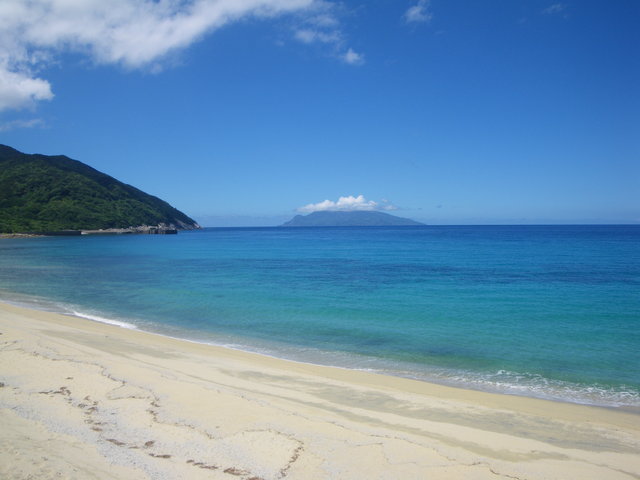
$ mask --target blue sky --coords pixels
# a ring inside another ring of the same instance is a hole
[[[28,153],[65,154],[170,202],[206,226],[276,225],[299,213],[325,208],[379,209],[432,224],[535,223],[640,223],[640,2],[633,0],[491,0],[375,0],[365,1],[293,0],[111,0],[24,0],[0,3],[0,142]]]

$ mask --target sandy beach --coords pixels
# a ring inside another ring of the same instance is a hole
[[[640,416],[629,412],[457,389],[394,377],[291,362],[213,346],[198,344],[76,318],[0,304],[0,479],[76,478],[81,479],[411,479],[640,479]]]

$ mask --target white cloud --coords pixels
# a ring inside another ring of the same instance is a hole
[[[315,204],[311,204],[298,208],[297,211],[301,213],[310,213],[320,211],[369,211],[394,210],[397,208],[385,200],[381,204],[374,201],[367,200],[362,194],[356,197],[352,196],[344,196],[339,198],[338,201],[325,200]]]
[[[307,11],[314,16],[310,26],[330,33],[336,21],[327,11],[329,3],[322,0],[77,0],[13,0],[8,2],[0,2],[0,110],[25,108],[38,101],[51,99],[53,95],[49,82],[38,77],[38,71],[59,53],[70,51],[85,54],[97,64],[117,64],[128,68],[157,67],[168,54],[186,48],[207,34],[227,24],[249,17],[269,18],[289,13]],[[316,35],[315,41],[338,42],[330,38]]]
[[[53,99],[53,95],[50,84],[45,80],[38,78],[32,78],[32,76],[21,72],[13,72],[6,68],[4,64],[0,63],[0,111],[7,109],[20,109],[33,106],[37,101]]]
[[[404,14],[404,18],[407,23],[423,23],[428,22],[432,19],[432,15],[429,9],[430,0],[419,0],[416,5],[409,8]]]
[[[341,57],[345,63],[353,65],[360,65],[364,64],[364,56],[354,51],[353,49],[349,48]]]
[[[172,50],[186,47],[209,31],[214,30],[228,23],[250,15],[262,17],[271,16],[304,8],[312,4],[313,0],[111,0],[88,0],[80,1],[58,0],[16,0],[23,8],[13,10],[14,18],[4,24],[2,30],[12,29],[13,33],[22,32],[22,47],[53,49],[70,49],[86,51],[99,63],[119,63],[134,68],[146,65],[162,57]],[[7,28],[10,22],[13,28]]]

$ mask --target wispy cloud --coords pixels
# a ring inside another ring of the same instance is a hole
[[[309,10],[315,12],[305,16],[302,20],[294,29],[294,38],[299,41],[306,44],[323,44],[329,47],[331,55],[351,65],[360,65],[364,64],[364,55],[360,53],[355,52],[352,47],[348,47],[346,37],[342,29],[338,14],[339,7],[334,3],[318,0]]]
[[[305,28],[295,31],[294,36],[297,40],[308,44],[317,42],[333,44],[339,43],[342,41],[342,37],[340,33],[336,31],[323,31]]]
[[[387,201],[385,200],[381,203],[366,199],[363,195],[356,196],[347,196],[339,197],[338,201],[325,200],[318,203],[306,205],[297,209],[298,212],[303,213],[310,213],[320,211],[367,211],[396,210],[397,208]]]
[[[41,127],[44,126],[44,121],[39,118],[34,119],[26,120],[16,120],[0,123],[0,132],[8,131],[16,129]]]
[[[152,71],[158,70],[169,55],[186,48],[206,35],[226,25],[248,18],[269,19],[288,14],[296,13],[309,20],[305,22],[307,32],[296,33],[298,40],[308,43],[321,41],[344,49],[341,53],[350,51],[343,45],[338,20],[332,12],[332,3],[326,0],[86,0],[79,1],[59,0],[13,0],[0,2],[0,111],[27,108],[54,96],[50,82],[38,74],[61,53],[70,51],[85,55],[97,64],[113,64],[132,69],[147,68]],[[354,55],[346,55],[344,61],[354,60]]]
[[[542,10],[542,13],[547,14],[553,15],[554,14],[559,14],[565,11],[567,7],[566,4],[562,3],[555,3],[546,8]]]
[[[417,4],[414,5],[407,10],[404,15],[404,18],[407,23],[426,23],[432,20],[432,14],[430,11],[430,0],[418,0]]]

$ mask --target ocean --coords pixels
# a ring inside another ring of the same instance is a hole
[[[600,226],[448,226],[317,228],[215,228],[169,235],[135,235],[0,239],[0,300],[189,340],[231,347],[298,361],[378,372],[472,389],[640,411],[640,225]]]

